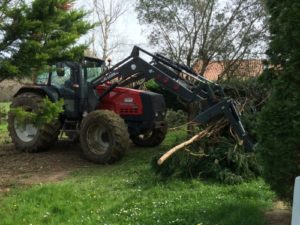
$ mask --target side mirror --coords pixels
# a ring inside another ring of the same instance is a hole
[[[63,77],[65,74],[65,70],[63,64],[59,63],[56,65],[56,70],[57,74],[59,77]]]

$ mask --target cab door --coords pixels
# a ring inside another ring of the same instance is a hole
[[[59,94],[60,98],[64,99],[64,103],[65,114],[68,119],[77,119],[81,117],[80,109],[79,104],[80,106],[79,100],[80,96],[80,80],[78,74],[80,71],[77,65],[73,63],[63,62],[65,63],[60,63],[53,66],[50,74],[51,86],[55,88]]]

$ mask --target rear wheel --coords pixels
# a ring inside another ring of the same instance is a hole
[[[138,146],[145,147],[154,147],[162,143],[165,138],[167,131],[167,127],[160,127],[162,128],[157,128],[149,131],[143,134],[139,134],[141,135],[131,137],[132,142]]]
[[[60,131],[60,123],[58,120],[51,123],[44,124],[42,127],[37,127],[31,122],[24,122],[23,124],[19,124],[13,112],[9,112],[8,117],[8,129],[12,140],[17,150],[28,152],[38,152],[46,149],[52,145],[57,139]],[[11,107],[21,107],[30,112],[37,112],[41,103],[44,97],[35,93],[27,92],[19,95],[14,98]]]
[[[83,153],[87,159],[93,162],[103,164],[108,163],[112,163],[122,158],[128,148],[129,142],[128,128],[124,121],[120,116],[113,112],[108,110],[97,110],[87,115],[82,122],[80,140]]]

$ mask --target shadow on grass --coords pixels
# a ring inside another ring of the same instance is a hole
[[[264,206],[256,202],[248,200],[243,200],[245,201],[240,201],[228,203],[224,203],[217,207],[209,209],[207,213],[212,224],[233,225],[261,225],[265,224],[263,213]]]
[[[198,199],[182,199],[182,204],[178,203],[170,207],[159,203],[157,198],[154,198],[152,202],[147,202],[147,204],[139,203],[136,199],[137,195],[131,195],[122,202],[116,205],[107,212],[105,212],[114,216],[115,224],[126,224],[128,223],[149,225],[156,224],[166,224],[189,225],[193,224],[210,225],[264,225],[265,223],[263,212],[265,208],[265,205],[254,201],[243,201],[221,202],[218,204],[212,204],[208,202],[201,202],[198,205],[194,203]]]

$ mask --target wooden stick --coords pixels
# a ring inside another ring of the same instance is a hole
[[[206,128],[206,129],[200,132],[199,133],[188,140],[172,148],[163,155],[161,156],[157,162],[158,165],[162,165],[169,157],[179,150],[182,149],[196,141],[197,141],[206,136],[208,136],[208,138],[211,134],[216,132],[224,128],[227,124],[227,122],[223,120],[220,120],[219,122]]]

